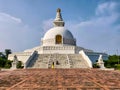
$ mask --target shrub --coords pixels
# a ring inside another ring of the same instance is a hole
[[[93,68],[100,68],[98,64],[94,63],[96,64],[93,64]]]
[[[120,70],[120,64],[115,64],[114,68],[118,70]]]
[[[17,68],[23,68],[22,63],[21,61],[18,61],[17,66]]]

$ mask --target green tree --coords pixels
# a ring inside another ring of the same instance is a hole
[[[5,54],[2,52],[0,52],[0,68],[10,68],[11,67],[11,63],[13,63],[9,60],[7,60],[7,58],[9,53],[10,55],[11,51],[10,49],[5,49]]]
[[[116,69],[120,70],[120,64],[117,64],[113,67]]]
[[[12,61],[8,60],[7,59],[4,67],[5,68],[10,68],[12,63]]]
[[[5,49],[5,54],[7,59],[8,57],[8,55],[12,53],[11,49]]]
[[[6,56],[2,53],[4,52],[0,52],[0,58],[6,59]]]
[[[111,55],[109,56],[107,61],[103,61],[105,62],[105,67],[109,68],[113,68],[118,67],[115,65],[119,64],[120,56],[115,55]]]
[[[6,60],[0,57],[0,68],[3,68],[5,66]]]

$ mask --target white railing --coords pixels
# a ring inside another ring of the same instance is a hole
[[[69,58],[68,55],[66,55],[67,57],[69,68],[71,67],[71,63]]]
[[[88,56],[85,54],[83,50],[82,50],[78,53],[81,54],[84,59],[84,61],[85,59],[88,64],[91,69],[92,67],[92,63]]]

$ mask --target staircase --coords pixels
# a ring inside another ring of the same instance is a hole
[[[82,57],[82,55],[78,54],[38,54],[38,55],[34,63],[33,64],[32,68],[52,68],[52,65],[54,65],[54,68],[89,68],[89,66],[87,62]]]
[[[32,67],[35,68],[48,68],[48,64],[50,56],[50,54],[38,54],[38,59],[37,57],[36,63],[35,61]]]
[[[53,63],[54,63],[54,68],[69,68],[69,65],[68,60],[66,54],[51,54],[51,56],[49,60],[49,67],[50,69]]]
[[[71,68],[89,68],[88,63],[87,65],[86,59],[85,61],[82,57],[82,55],[78,54],[68,54],[68,56],[70,63]]]

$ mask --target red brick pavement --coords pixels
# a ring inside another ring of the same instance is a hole
[[[18,70],[3,72],[1,70],[0,75],[0,90],[120,90],[120,71],[108,71],[92,69],[25,69],[21,70]]]

